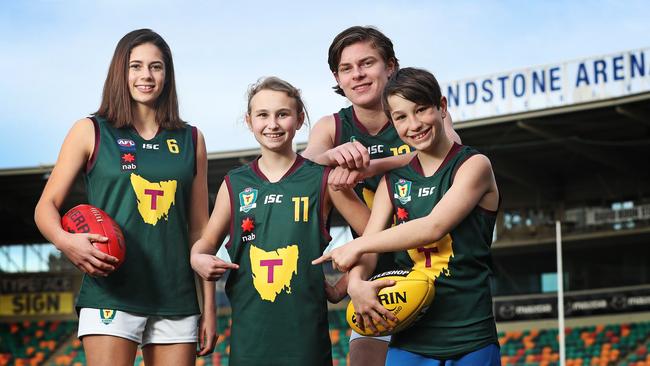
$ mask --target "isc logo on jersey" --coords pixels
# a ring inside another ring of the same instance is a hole
[[[380,154],[384,152],[384,145],[371,145],[367,147],[367,148],[370,155]]]
[[[159,150],[159,144],[145,143],[142,144],[142,149],[149,150]]]
[[[278,203],[282,203],[283,195],[281,194],[268,194],[270,195],[266,195],[264,199],[264,204],[271,204]]]
[[[368,153],[371,155],[380,154],[384,153],[384,145],[382,144],[380,145],[371,145],[367,146]],[[350,141],[350,142],[354,142],[358,140],[355,136],[351,136]]]

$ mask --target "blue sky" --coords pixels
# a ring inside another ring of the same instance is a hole
[[[174,56],[182,117],[199,127],[205,134],[209,152],[256,147],[256,142],[243,124],[246,87],[262,76],[275,75],[285,79],[302,89],[313,122],[345,105],[345,100],[330,90],[334,82],[327,66],[327,48],[336,34],[350,25],[375,25],[392,39],[402,66],[417,66],[429,69],[443,82],[537,65],[554,63],[649,46],[650,23],[647,19],[650,3],[642,0],[602,1],[338,1],[317,2],[265,1],[75,1],[69,0],[29,1],[0,1],[0,69],[4,71],[0,81],[0,123],[4,137],[0,149],[0,169],[54,163],[61,143],[72,123],[97,109],[107,68],[117,41],[132,29],[148,27],[160,33],[171,46]],[[304,128],[295,140],[306,141],[308,130]]]

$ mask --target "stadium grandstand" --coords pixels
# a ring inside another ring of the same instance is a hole
[[[650,167],[646,159],[650,154],[650,48],[476,77],[444,84],[455,126],[464,144],[476,147],[491,159],[502,196],[493,245],[494,278],[492,287],[503,365],[562,365],[575,366],[650,365]],[[76,334],[74,298],[80,284],[81,274],[40,235],[33,221],[33,209],[53,166],[0,170],[0,272],[0,365],[85,365],[84,353]],[[226,172],[257,157],[257,149],[209,153],[209,187],[211,204]],[[213,355],[198,359],[196,365],[228,365],[229,310],[222,280],[217,283],[219,311],[219,340]],[[330,326],[334,365],[347,365],[349,328],[344,320],[345,301],[330,307]],[[85,192],[82,179],[78,179],[63,209],[84,202]],[[339,227],[334,239],[344,243],[348,234]],[[333,225],[341,227],[344,223],[336,216]],[[333,281],[338,274],[328,270],[328,277]],[[558,274],[558,253],[563,270]],[[562,316],[563,330],[557,318]],[[139,355],[135,365],[143,363]]]

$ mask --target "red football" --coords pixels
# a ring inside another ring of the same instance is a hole
[[[126,249],[124,237],[120,228],[110,216],[102,210],[94,206],[87,204],[81,204],[74,207],[64,214],[61,221],[63,229],[71,233],[90,233],[102,235],[108,238],[108,242],[94,242],[93,244],[96,248],[109,255],[116,257],[120,261],[116,264],[116,268],[122,264],[125,258]]]

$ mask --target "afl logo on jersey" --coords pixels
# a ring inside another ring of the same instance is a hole
[[[116,140],[120,150],[123,151],[135,151],[136,145],[134,141],[130,139],[119,138]]]

